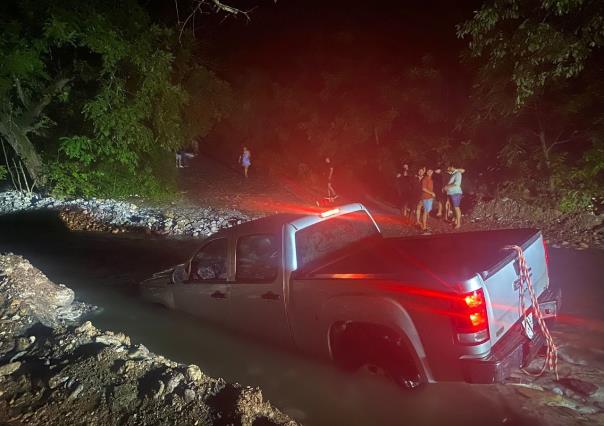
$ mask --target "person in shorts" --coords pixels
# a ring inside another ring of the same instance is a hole
[[[434,190],[432,176],[434,170],[428,169],[422,179],[421,183],[421,187],[422,191],[421,200],[423,211],[421,218],[421,228],[423,231],[427,231],[427,218],[432,208],[435,195]]]
[[[248,170],[251,165],[251,153],[249,149],[245,146],[244,146],[241,154],[238,161],[241,166],[243,167],[244,171],[244,176],[247,180],[248,176]]]
[[[459,169],[450,165],[447,170],[450,175],[450,178],[448,183],[445,187],[446,192],[454,212],[455,217],[454,222],[454,229],[459,229],[461,225],[461,210],[460,206],[463,193],[461,186],[462,180],[462,173],[463,169]]]

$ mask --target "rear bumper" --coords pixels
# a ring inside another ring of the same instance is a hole
[[[504,383],[513,370],[528,365],[540,349],[545,343],[545,337],[535,321],[535,334],[532,339],[527,338],[522,331],[521,323],[517,322],[492,349],[488,356],[481,358],[470,358],[464,357],[460,358],[464,380],[470,383]],[[559,312],[561,305],[561,289],[553,290],[549,287],[539,298],[540,303],[556,301],[556,312]]]

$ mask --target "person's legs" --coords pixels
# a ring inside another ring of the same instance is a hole
[[[421,200],[417,203],[416,210],[416,224],[421,226],[420,215],[422,210],[423,204]]]
[[[442,212],[443,208],[442,197],[438,197],[440,198],[436,199],[437,207],[437,212],[436,216],[440,218],[441,216],[442,218]]]
[[[331,181],[328,181],[327,185],[328,193],[328,197],[331,201],[332,200],[338,197],[331,183]]]
[[[432,199],[426,199],[422,201],[423,205],[422,224],[422,230],[426,230],[427,228],[427,218],[429,214],[432,209],[432,205],[433,201]]]
[[[244,166],[244,174],[245,178],[248,178],[248,170],[249,166]]]
[[[455,219],[454,226],[455,229],[459,229],[461,225],[461,211],[460,206],[462,195],[463,194],[453,194],[455,195],[451,195],[451,203],[453,207],[455,215]]]

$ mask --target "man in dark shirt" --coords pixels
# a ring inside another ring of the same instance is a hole
[[[330,158],[331,157],[326,157],[325,160],[327,179],[327,193],[328,191],[327,199],[332,203],[338,196],[333,188],[332,181],[334,173],[334,166]]]
[[[411,198],[411,194],[412,178],[409,173],[409,168],[408,164],[404,163],[400,172],[396,176],[396,184],[397,192],[399,200],[399,206],[401,210],[401,214],[405,217],[409,215],[410,210],[410,206],[412,202]]]
[[[442,168],[438,168],[434,170],[432,177],[433,185],[434,189],[437,212],[436,217],[442,217],[443,205],[446,197],[444,196],[443,187],[444,186]]]

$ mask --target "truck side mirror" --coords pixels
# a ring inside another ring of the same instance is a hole
[[[171,281],[173,284],[177,283],[181,283],[187,280],[188,276],[187,278],[186,268],[184,264],[180,264],[175,267],[172,273],[171,277]]]

